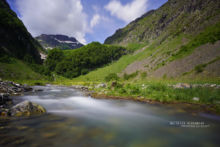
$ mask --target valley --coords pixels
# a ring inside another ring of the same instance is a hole
[[[43,33],[34,37],[28,31],[24,23],[20,20],[21,16],[18,12],[14,12],[6,0],[1,0],[0,5],[0,59],[0,135],[1,139],[0,146],[73,146],[138,146],[219,146],[218,134],[220,117],[220,7],[220,0],[169,0],[157,9],[149,11],[129,23],[124,27],[117,30],[102,43],[94,41],[84,45],[75,37],[60,33]],[[91,36],[93,32],[87,28]],[[103,17],[99,20],[106,21]]]

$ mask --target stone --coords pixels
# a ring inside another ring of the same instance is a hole
[[[99,84],[95,87],[98,88],[106,88],[106,84],[104,83],[100,83],[102,84]]]
[[[29,101],[26,101],[22,102],[16,105],[11,108],[10,112],[12,116],[25,116],[40,115],[46,113],[46,112],[45,108],[40,105],[37,104]]]
[[[173,86],[176,90],[177,89],[180,88],[178,89],[188,88],[192,88],[192,86],[190,84],[186,83],[179,83]]]
[[[24,83],[23,88],[25,92],[32,91],[34,89],[29,86],[25,84]]]
[[[8,93],[0,93],[0,104],[5,104],[6,102],[11,100]]]
[[[214,103],[219,104],[220,104],[220,101],[214,101]]]
[[[210,87],[213,88],[217,86],[217,84],[211,84]]]
[[[111,84],[111,87],[115,87],[117,84],[116,80],[115,82],[114,80]]]
[[[35,89],[32,91],[36,92],[40,92],[44,90],[42,89]]]
[[[199,101],[199,98],[197,97],[193,97],[194,102],[195,101]]]

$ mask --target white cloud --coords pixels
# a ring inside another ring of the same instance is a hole
[[[110,12],[112,16],[116,16],[117,18],[122,20],[126,22],[127,23],[135,19],[145,13],[148,6],[147,2],[149,1],[147,0],[133,0],[133,1],[129,3],[124,5],[118,0],[111,0],[105,7],[106,10],[110,11]]]
[[[85,36],[86,33],[89,32],[88,27],[87,20],[87,16],[83,11],[83,7],[81,3],[81,0],[17,0],[16,3],[18,9],[20,14],[21,14],[21,18],[27,28],[34,37],[43,33],[48,34],[62,34],[75,37],[82,43],[86,43]]]
[[[90,27],[92,28],[97,25],[100,21],[100,17],[101,18],[99,14],[95,14],[92,18],[90,22]]]

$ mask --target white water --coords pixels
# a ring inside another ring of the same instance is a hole
[[[87,119],[97,121],[102,121],[112,123],[112,120],[120,120],[122,117],[123,119],[122,123],[127,122],[126,124],[140,123],[144,123],[148,122],[149,123],[164,122],[164,124],[169,123],[165,121],[168,121],[159,117],[151,115],[151,110],[144,105],[128,101],[124,101],[118,104],[119,101],[113,100],[104,100],[96,99],[89,97],[82,96],[82,93],[73,89],[64,87],[34,87],[38,89],[43,89],[45,91],[39,92],[35,95],[27,95],[22,97],[22,99],[31,101],[39,104],[45,107],[48,113],[71,117],[81,117]]]

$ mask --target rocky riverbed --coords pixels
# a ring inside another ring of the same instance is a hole
[[[35,103],[33,103],[29,101],[22,102],[16,105],[14,105],[13,101],[12,96],[21,95],[23,95],[24,92],[26,92],[34,90],[34,89],[29,86],[25,84],[24,85],[12,82],[13,81],[2,81],[0,78],[0,115],[1,117],[18,116],[29,116],[35,114],[41,114],[46,112],[46,110],[41,106]]]

